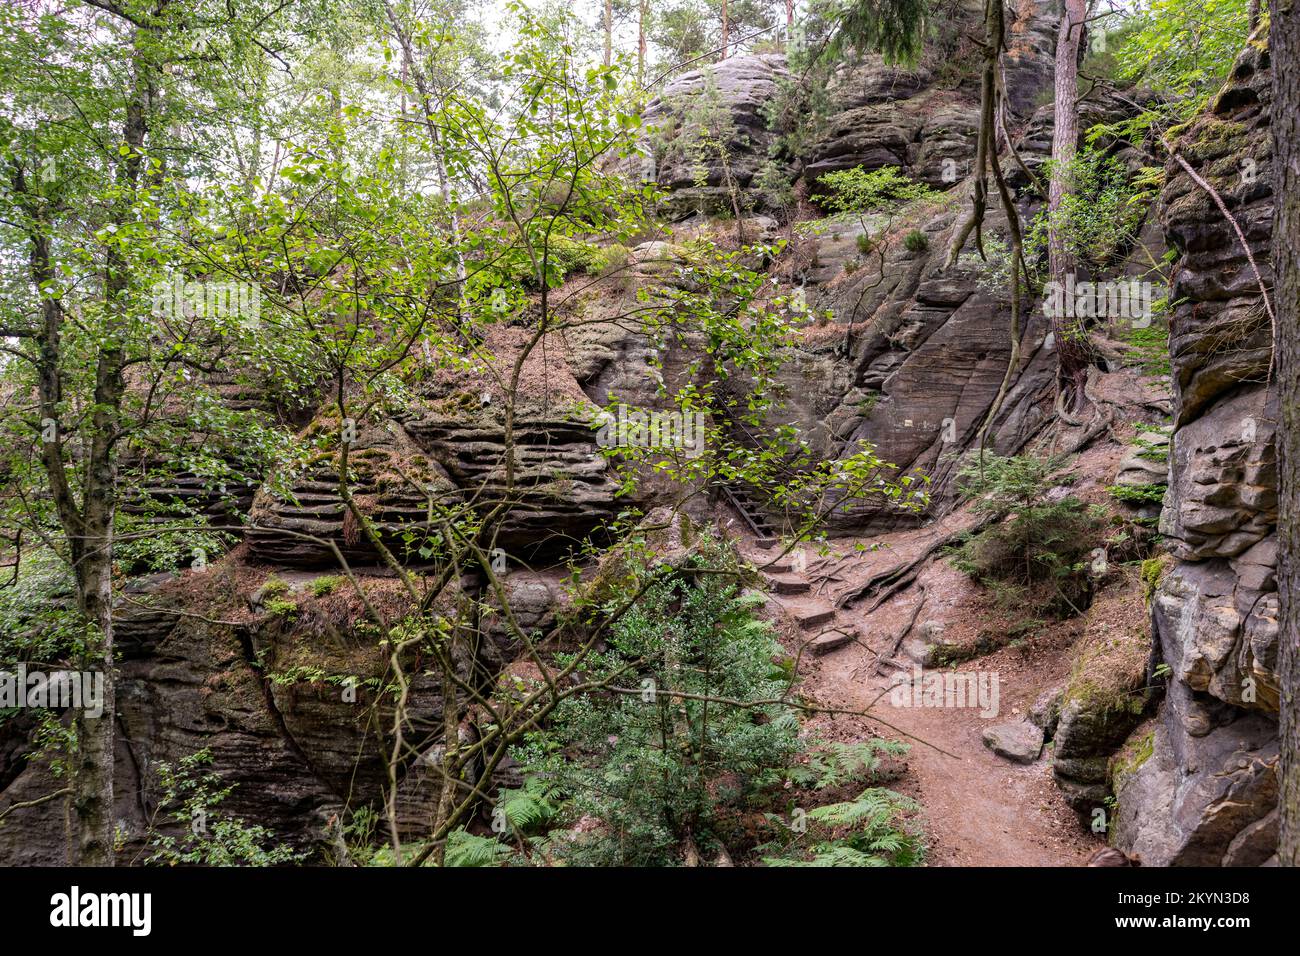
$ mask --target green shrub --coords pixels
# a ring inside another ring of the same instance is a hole
[[[290,587],[287,582],[275,575],[270,575],[260,588],[261,594],[264,598],[269,598],[285,594],[289,591]]]
[[[0,589],[0,670],[8,669],[22,661],[39,660],[52,661],[77,650],[87,636],[86,622],[76,610],[74,582],[66,564],[52,553],[34,550],[30,556],[25,553],[11,584]],[[5,568],[4,575],[14,574],[13,568]]]
[[[931,197],[935,192],[924,184],[911,180],[902,173],[899,167],[889,165],[867,173],[861,166],[826,174],[817,181],[821,191],[813,196],[814,201],[830,213],[861,213],[875,211],[891,205],[899,205]]]
[[[506,792],[498,805],[518,833],[584,817],[600,823],[575,838],[533,837],[561,862],[582,865],[656,866],[681,864],[689,846],[707,860],[725,850],[733,859],[769,852],[793,863],[829,850],[816,849],[785,831],[775,846],[760,850],[748,821],[757,813],[788,806],[795,793],[808,789],[806,806],[817,807],[813,790],[859,783],[875,771],[879,755],[904,752],[905,746],[877,741],[812,754],[796,709],[784,703],[792,676],[771,626],[754,615],[762,596],[739,591],[731,573],[741,570],[735,555],[714,539],[703,538],[683,566],[636,569],[624,587],[638,588],[650,578],[642,598],[612,630],[608,651],[595,660],[583,679],[622,688],[621,692],[584,694],[563,700],[549,726],[516,752],[527,773],[524,791]],[[882,865],[917,862],[921,853],[919,831],[903,830],[900,817],[912,807],[895,793],[858,788],[855,801],[813,810],[818,843],[851,836],[844,848]]]
[[[794,852],[788,846],[778,854],[764,857],[764,862],[771,866],[822,867],[916,866],[924,861],[925,846],[918,833],[910,828],[906,817],[920,809],[916,801],[884,788],[869,788],[853,799],[815,808],[807,812],[808,833],[812,835],[802,852]]]
[[[975,511],[990,515],[995,523],[962,542],[954,557],[954,565],[980,582],[999,585],[1009,600],[1056,614],[1081,610],[1090,591],[1086,558],[1103,544],[1104,515],[1070,495],[1051,501],[1046,496],[1054,484],[1050,477],[1062,464],[1058,459],[1024,456],[1008,457],[986,456],[983,470],[974,462],[958,473],[962,495],[974,501]]]
[[[1107,486],[1107,491],[1117,500],[1134,506],[1155,505],[1162,504],[1166,491],[1166,485],[1162,483],[1145,483],[1138,485],[1115,485]]]
[[[470,867],[490,867],[502,865],[508,861],[513,852],[511,846],[494,837],[469,833],[463,828],[459,828],[448,835],[444,861],[444,866],[461,868]]]
[[[569,796],[574,814],[594,816],[604,826],[559,851],[568,862],[584,865],[661,866],[679,863],[682,844],[689,836],[704,854],[726,844],[721,827],[723,811],[750,801],[798,751],[799,722],[793,710],[779,705],[727,707],[677,696],[684,693],[746,701],[779,698],[785,690],[781,672],[772,662],[782,652],[769,625],[752,617],[760,596],[742,596],[721,575],[704,575],[691,586],[685,578],[663,573],[615,629],[599,676],[609,676],[642,662],[633,675],[618,682],[638,689],[639,693],[571,698],[558,707],[552,728],[529,755],[530,772],[555,782]]]
[[[312,580],[308,585],[308,589],[314,597],[322,597],[335,592],[346,583],[346,578],[338,575],[326,575]]]
[[[926,251],[929,247],[929,240],[925,233],[919,230],[914,229],[906,234],[904,238],[904,246],[909,252],[916,253],[920,253]]]
[[[1133,242],[1147,215],[1146,205],[1138,198],[1138,188],[1122,161],[1099,150],[1088,148],[1079,151],[1064,169],[1064,178],[1069,187],[1058,209],[1054,213],[1045,208],[1035,217],[1025,237],[1026,257],[1036,259],[1047,247],[1049,233],[1054,229],[1060,232],[1070,253],[1095,270],[1105,269]]]
[[[266,612],[272,616],[290,620],[296,617],[299,609],[297,604],[292,599],[278,598],[268,598],[264,604]]]
[[[1169,334],[1164,322],[1153,322],[1150,326],[1140,328],[1129,326],[1120,326],[1119,336],[1126,344],[1124,358],[1125,364],[1137,368],[1147,375],[1166,377],[1171,375],[1171,363],[1168,344]],[[1158,311],[1163,311],[1165,300],[1161,300],[1152,305]]]
[[[925,848],[924,835],[914,819],[920,808],[916,802],[884,787],[872,786],[847,799],[811,808],[801,819],[806,826],[794,827],[777,815],[766,815],[775,830],[775,839],[759,848],[764,863],[771,866],[909,866],[924,863]],[[817,791],[843,790],[864,781],[879,782],[881,757],[906,755],[907,746],[875,739],[855,744],[832,743],[809,753],[806,765],[791,771],[791,783]]]
[[[604,254],[604,250],[593,244],[560,236],[552,236],[547,249],[549,261],[562,276],[578,271],[591,271],[593,266],[599,262]]]
[[[182,835],[174,836],[158,832],[151,821],[149,827],[151,855],[146,863],[174,866],[278,866],[301,861],[305,855],[283,845],[271,843],[274,834],[264,827],[248,825],[242,819],[225,815],[216,809],[234,790],[234,785],[222,786],[221,776],[202,770],[213,761],[211,750],[205,749],[182,758],[176,766],[162,761],[156,766],[163,794],[159,807]]]
[[[617,255],[595,244],[560,235],[551,235],[544,245],[540,240],[534,243],[531,250],[539,267],[544,256],[546,260],[546,280],[549,287],[554,288],[561,284],[566,277],[576,272],[597,273],[610,255]],[[513,247],[494,263],[481,269],[477,284],[490,291],[498,287],[522,286],[537,287],[537,279],[533,259],[524,245],[520,244]]]
[[[594,247],[594,252],[584,266],[585,271],[590,275],[594,276],[610,274],[626,267],[629,261],[630,254],[627,248],[619,244],[612,244],[604,247]]]

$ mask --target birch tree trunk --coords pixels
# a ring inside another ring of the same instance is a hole
[[[638,41],[637,64],[637,82],[640,86],[644,81],[644,74],[647,50],[646,25],[647,27],[649,0],[638,0]]]
[[[612,0],[604,0],[603,17],[604,36],[603,63],[605,67],[610,67],[612,60],[612,41],[613,15]]]

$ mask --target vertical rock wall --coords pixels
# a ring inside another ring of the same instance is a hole
[[[1271,78],[1265,36],[1251,41],[1216,100],[1177,139],[1178,154],[1218,193],[1243,232],[1260,272],[1258,277],[1236,232],[1206,190],[1174,158],[1169,162],[1161,212],[1167,240],[1178,253],[1171,290],[1170,352],[1176,393],[1169,488],[1160,522],[1175,558],[1153,597],[1152,617],[1157,659],[1167,665],[1167,693],[1154,728],[1140,730],[1114,775],[1119,811],[1114,839],[1149,865],[1257,865],[1271,858],[1276,844],[1278,649],[1276,554],[1275,390],[1270,384],[1271,330],[1259,286],[1272,284],[1268,256],[1273,214],[1269,114]]]

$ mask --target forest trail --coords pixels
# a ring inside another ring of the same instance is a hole
[[[992,722],[970,708],[893,707],[886,692],[889,679],[876,675],[869,651],[857,645],[827,659],[811,691],[828,705],[850,709],[872,708],[894,727],[878,726],[881,736],[910,735],[906,791],[922,803],[930,847],[931,865],[1010,866],[1081,865],[1096,846],[1081,827],[1052,780],[1051,761],[1044,756],[1029,766],[1016,764],[997,756],[982,743],[982,730]],[[864,671],[873,677],[863,681]]]
[[[803,645],[803,689],[826,708],[870,712],[875,719],[821,714],[809,722],[824,739],[848,742],[874,736],[906,741],[911,747],[902,778],[888,785],[920,801],[929,847],[928,864],[943,866],[1080,866],[1102,841],[1085,829],[1053,781],[1049,748],[1032,765],[1020,765],[997,756],[982,743],[984,728],[1025,714],[1041,687],[1063,678],[1066,655],[1051,645],[1009,646],[954,668],[998,675],[997,716],[982,716],[979,708],[895,706],[889,692],[895,673],[911,671],[913,662],[899,647],[926,622],[947,620],[957,627],[970,589],[962,574],[931,558],[938,541],[971,522],[958,514],[949,526],[888,535],[888,546],[836,558],[801,561],[798,556],[777,558],[774,552],[751,551],[750,556],[772,584],[772,600],[785,614],[793,643]],[[851,608],[835,607],[847,595],[862,592],[865,580],[890,596],[871,600],[871,590]],[[915,565],[916,579],[900,587],[900,571]]]

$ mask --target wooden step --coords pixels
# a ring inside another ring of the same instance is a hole
[[[828,606],[816,606],[809,608],[798,609],[793,612],[794,619],[801,627],[810,629],[819,625],[833,620],[835,613],[834,609]]]
[[[823,632],[808,642],[806,646],[809,652],[816,656],[821,656],[851,643],[859,636],[853,631],[841,628],[833,628]]]
[[[808,593],[811,589],[809,582],[804,577],[786,576],[780,576],[772,574],[770,569],[764,569],[769,582],[775,594],[784,595],[795,595]]]

